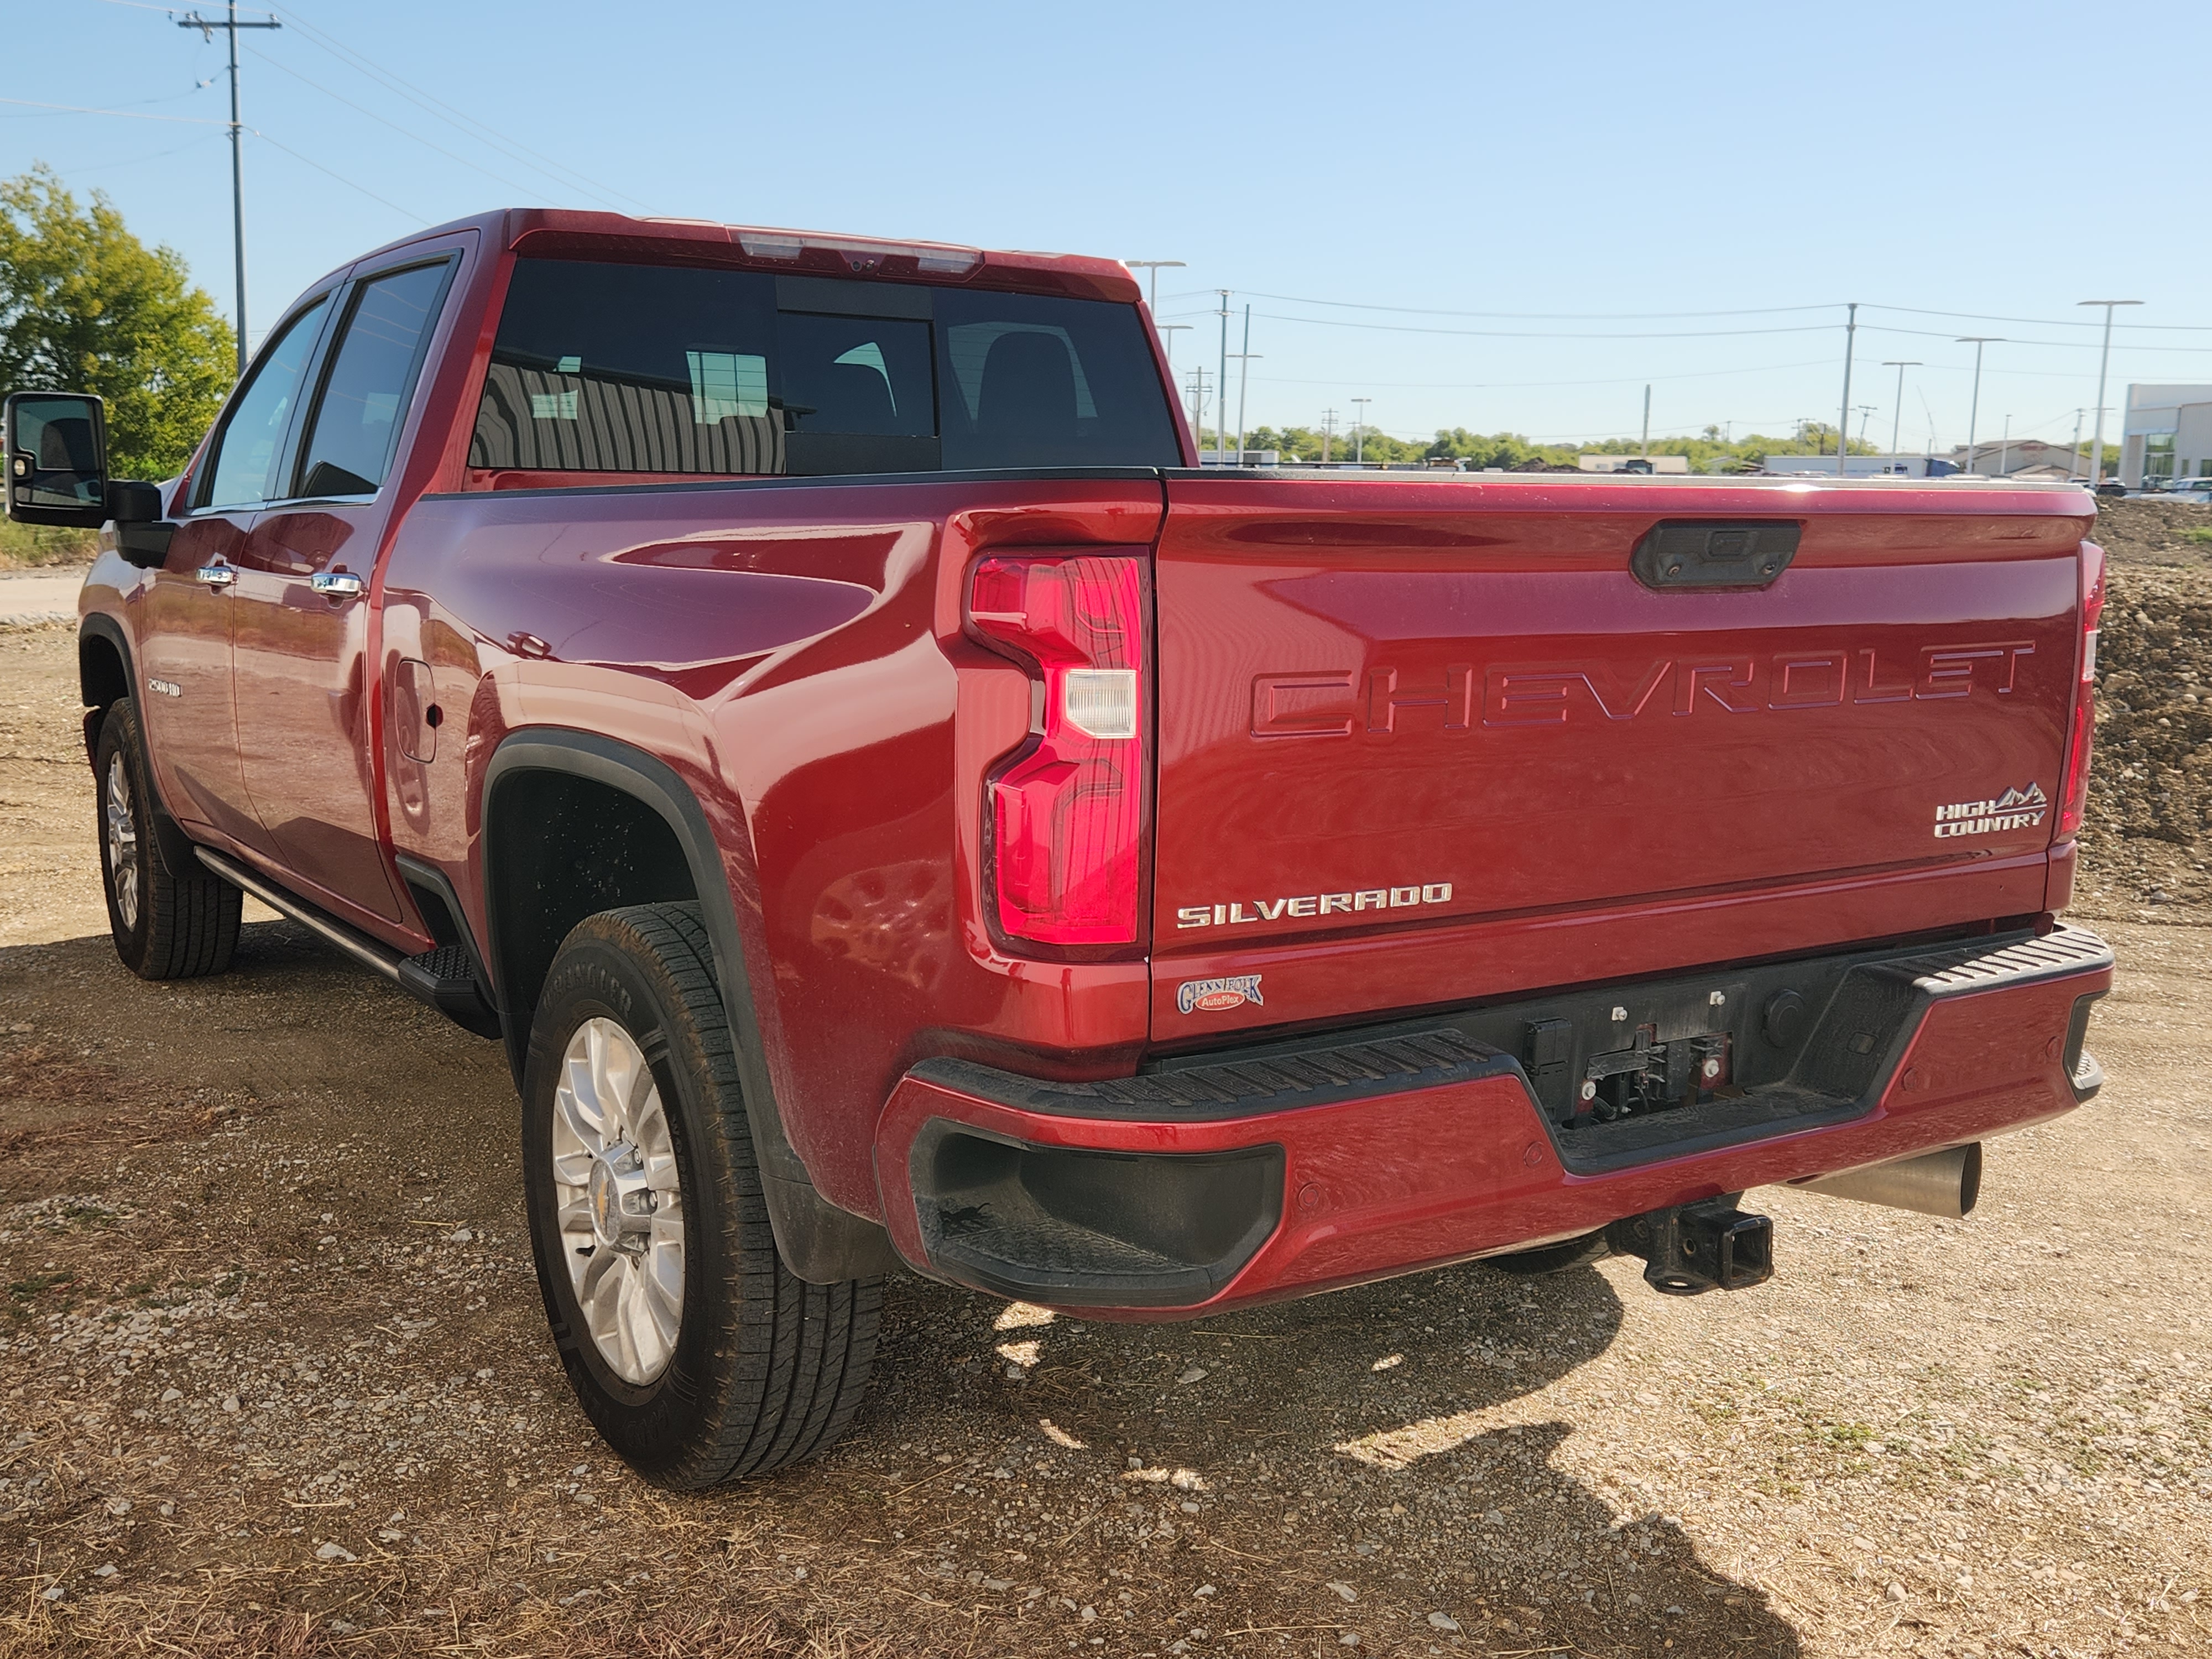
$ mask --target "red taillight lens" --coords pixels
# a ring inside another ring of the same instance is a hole
[[[978,632],[1022,662],[1042,681],[1042,708],[1030,743],[988,781],[986,809],[991,823],[994,900],[1000,927],[1008,936],[1055,945],[1111,945],[1137,941],[1148,713],[1144,562],[1128,555],[992,556],[977,564],[971,579],[969,617]]]
[[[2100,617],[2106,598],[2106,559],[2102,549],[2086,542],[2081,545],[2081,638],[2078,684],[2075,688],[2072,723],[2056,836],[2063,840],[2077,835],[2084,813],[2094,732],[2094,690]]]

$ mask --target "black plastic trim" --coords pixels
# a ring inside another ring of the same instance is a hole
[[[151,791],[156,854],[166,873],[173,878],[196,872],[196,847],[162,799],[158,775],[152,764],[145,720],[139,721],[143,769]],[[80,654],[86,637],[96,637],[115,648],[122,665],[125,696],[140,703],[143,689],[137,678],[131,644],[120,623],[108,613],[96,611],[85,615],[79,629]],[[88,719],[86,732],[88,765],[98,742],[98,727]]]
[[[1205,1153],[1147,1153],[1041,1146],[964,1124],[934,1118],[922,1127],[910,1150],[908,1168],[926,1255],[933,1270],[958,1283],[1013,1298],[1065,1307],[1188,1307],[1218,1295],[1275,1234],[1283,1218],[1286,1157],[1280,1145],[1266,1144]]]
[[[483,787],[489,959],[502,961],[496,885],[490,878],[497,842],[494,831],[501,782],[526,771],[552,772],[583,777],[629,795],[659,814],[683,850],[713,946],[716,975],[738,1042],[737,1060],[775,1237],[788,1270],[805,1281],[825,1285],[888,1273],[897,1261],[881,1224],[842,1209],[821,1195],[789,1140],[765,1063],[765,1048],[719,845],[698,799],[671,767],[642,750],[592,732],[539,726],[514,732],[501,743],[487,765]],[[520,1084],[532,1011],[517,1005],[518,992],[503,986],[501,1008],[512,1066]]]

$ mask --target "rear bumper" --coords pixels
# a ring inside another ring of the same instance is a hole
[[[881,1118],[874,1156],[890,1234],[905,1261],[927,1275],[1048,1305],[1137,1318],[1189,1317],[1571,1237],[1628,1216],[1971,1142],[2058,1116],[2093,1094],[2098,1073],[2081,1049],[2089,1004],[2111,987],[2112,953],[2092,934],[2063,927],[2054,933],[1789,965],[1826,972],[1833,989],[1787,1075],[1734,1100],[1682,1109],[1678,1133],[1595,1147],[1540,1107],[1520,1060],[1469,1033],[1498,1030],[1494,1015],[1479,1014],[1211,1056],[1105,1084],[1053,1084],[962,1061],[928,1060],[902,1078]],[[1869,1060],[1840,1094],[1832,1050],[1839,1041]],[[1694,975],[1663,988],[1704,994]]]

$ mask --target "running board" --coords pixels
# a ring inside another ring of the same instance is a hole
[[[297,898],[230,857],[204,846],[194,847],[198,858],[213,872],[308,930],[356,963],[373,970],[476,1035],[497,1038],[501,1034],[500,1021],[475,978],[465,951],[456,946],[441,947],[410,957],[303,900]]]

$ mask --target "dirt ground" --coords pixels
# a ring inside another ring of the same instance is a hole
[[[2082,907],[2117,943],[2123,970],[2091,1033],[2111,1082],[2092,1108],[1990,1146],[1983,1207],[1963,1224],[1768,1189],[1782,1269],[1757,1291],[1681,1303],[1650,1293],[1626,1261],[1528,1284],[1477,1265],[1186,1327],[1080,1323],[903,1279],[890,1285],[879,1378],[862,1422],[823,1460],[775,1479],[689,1498],[655,1493],[601,1449],[570,1399],[543,1326],[522,1224],[512,1091],[499,1054],[252,905],[235,970],[214,981],[148,986],[120,969],[105,936],[68,629],[0,630],[0,1652],[29,1654],[1294,1654],[2074,1656],[2212,1651],[2212,1245],[2208,1245],[2212,982],[2195,746],[2212,735],[2188,699],[2212,607],[2203,550],[2107,523],[2121,564],[2106,630],[2107,712]]]

